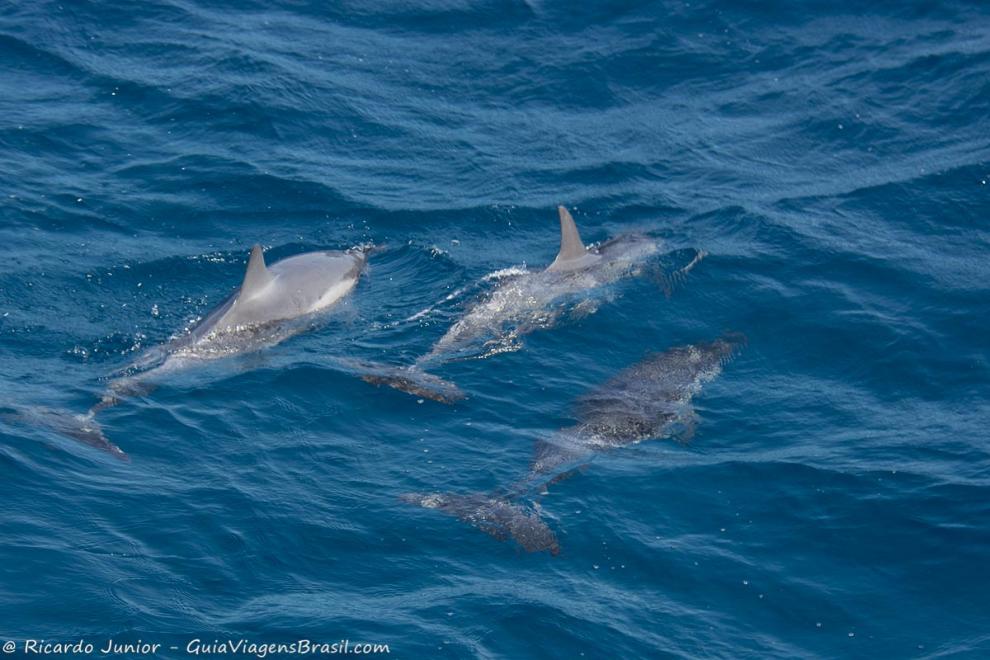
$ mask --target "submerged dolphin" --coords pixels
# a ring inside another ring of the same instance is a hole
[[[579,400],[577,408],[578,423],[536,442],[530,472],[523,484],[534,484],[555,482],[572,473],[565,469],[585,461],[595,454],[638,443],[644,440],[663,437],[676,437],[686,442],[693,437],[697,421],[692,401],[704,385],[717,377],[726,363],[734,357],[745,343],[745,337],[738,333],[727,333],[716,340],[672,348],[662,353],[651,355],[623,371]]]
[[[648,262],[659,254],[662,245],[655,239],[637,234],[622,235],[596,246],[585,246],[573,218],[565,207],[558,206],[561,233],[560,248],[554,261],[543,270],[512,269],[495,274],[500,280],[495,288],[468,309],[431,348],[410,367],[384,368],[362,378],[375,384],[385,384],[413,394],[447,402],[464,397],[454,385],[427,374],[425,368],[442,362],[469,357],[484,357],[518,349],[520,337],[536,330],[554,326],[561,317],[568,313],[587,315],[596,311],[599,302],[591,296],[620,279],[642,275],[648,271]],[[690,250],[690,260],[671,275],[664,275],[653,268],[667,287],[691,270],[705,255],[700,251]]]
[[[742,334],[730,333],[712,341],[678,347],[650,356],[628,368],[580,399],[577,412],[578,422],[536,442],[530,468],[524,477],[502,494],[460,494],[444,493],[410,494],[401,497],[406,502],[447,513],[501,540],[512,538],[526,550],[559,553],[559,544],[554,533],[541,517],[538,503],[531,506],[517,502],[535,489],[545,492],[547,487],[566,478],[595,455],[651,439],[678,437],[685,441],[693,435],[696,418],[691,402],[705,384],[719,375],[724,365],[737,354],[746,341]]]
[[[540,517],[538,504],[531,511],[525,506],[484,494],[452,495],[433,493],[428,495],[410,494],[401,496],[402,500],[410,504],[438,510],[453,516],[487,533],[500,541],[513,539],[528,552],[548,551],[555,555],[559,554],[559,544],[555,534]]]
[[[315,317],[332,307],[354,288],[366,263],[367,249],[360,248],[344,251],[320,251],[295,255],[266,266],[261,246],[255,245],[251,252],[244,278],[239,288],[191,328],[175,335],[166,343],[151,349],[123,371],[123,375],[110,381],[102,399],[83,415],[46,410],[21,416],[31,420],[48,420],[49,426],[86,444],[103,449],[119,457],[126,456],[122,450],[106,438],[95,419],[96,412],[120,403],[122,397],[147,392],[154,388],[155,378],[202,361],[222,358],[274,345],[310,328]]]

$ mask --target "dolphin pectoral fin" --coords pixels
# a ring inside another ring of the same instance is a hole
[[[452,404],[465,398],[463,391],[453,383],[415,367],[398,367],[367,362],[349,361],[350,366],[363,381],[378,386],[385,385],[414,396],[447,404]]]
[[[83,444],[108,453],[120,460],[129,462],[130,458],[121,448],[109,440],[94,417],[93,413],[83,414],[77,414],[66,411],[37,407],[20,409],[16,415],[11,416],[24,423],[42,426]]]
[[[402,501],[425,508],[439,510],[468,524],[500,541],[511,539],[528,552],[548,551],[555,556],[559,554],[560,548],[556,535],[540,515],[539,507],[531,508],[489,495],[481,493],[464,494],[438,493],[421,494],[412,493],[401,496]]]
[[[601,306],[602,302],[600,299],[595,299],[589,298],[579,302],[570,310],[569,315],[571,321],[577,321],[582,320],[596,313]]]

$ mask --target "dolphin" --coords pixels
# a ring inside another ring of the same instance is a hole
[[[118,459],[129,463],[130,458],[121,448],[108,439],[92,414],[76,414],[66,411],[37,406],[12,406],[8,404],[0,415],[1,420],[49,428],[82,444],[108,453]]]
[[[745,344],[745,337],[739,333],[727,333],[715,340],[671,348],[664,352],[650,355],[624,370],[602,385],[579,399],[577,407],[578,423],[560,430],[550,437],[536,441],[530,471],[523,483],[555,483],[573,474],[573,466],[585,461],[595,455],[655,438],[675,437],[684,442],[690,441],[694,435],[698,419],[691,402],[705,384],[715,379]]]
[[[244,277],[239,287],[220,304],[186,330],[177,332],[170,340],[149,350],[110,380],[103,396],[87,413],[81,415],[40,409],[34,414],[21,414],[28,421],[49,421],[48,425],[62,433],[91,446],[102,449],[119,458],[127,455],[104,435],[95,417],[98,412],[118,404],[124,397],[151,392],[157,378],[195,364],[270,347],[313,327],[314,321],[334,306],[354,288],[365,266],[369,249],[365,246],[345,251],[319,251],[293,255],[267,266],[261,246],[256,244],[251,251]]]
[[[532,512],[525,506],[480,493],[461,495],[446,495],[441,493],[421,494],[410,493],[400,497],[404,502],[425,508],[439,510],[479,529],[501,541],[512,539],[529,552],[549,551],[553,555],[559,554],[560,548],[555,532],[539,517],[539,506],[534,504]]]
[[[650,355],[624,370],[579,399],[577,407],[577,423],[536,441],[529,469],[523,477],[505,491],[492,494],[414,493],[402,496],[402,501],[449,514],[501,540],[512,539],[529,552],[546,551],[557,554],[561,548],[553,531],[542,519],[538,502],[528,505],[519,502],[535,490],[544,495],[549,486],[573,475],[595,456],[647,440],[674,437],[687,442],[693,435],[697,420],[691,402],[705,384],[716,378],[745,344],[745,337],[738,333],[727,333],[715,340],[671,348],[664,352]]]
[[[534,331],[553,327],[565,315],[588,315],[598,310],[601,295],[609,285],[625,278],[656,272],[667,291],[705,256],[704,252],[692,249],[687,263],[668,275],[660,271],[650,261],[659,255],[662,245],[659,241],[641,234],[622,235],[598,245],[589,246],[584,243],[571,213],[563,206],[559,206],[560,246],[557,256],[549,266],[536,270],[517,268],[500,271],[485,279],[498,279],[497,285],[473,305],[436,341],[431,350],[406,367],[382,368],[363,379],[376,384],[384,384],[409,393],[449,403],[464,396],[454,385],[443,381],[438,391],[438,380],[425,372],[429,367],[452,360],[485,357],[519,349],[521,337]]]

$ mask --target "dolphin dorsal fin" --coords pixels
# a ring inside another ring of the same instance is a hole
[[[590,254],[582,241],[573,218],[567,209],[563,206],[558,206],[561,230],[560,250],[555,260],[547,269],[551,271],[558,270],[568,270],[585,266],[589,260],[588,257],[595,256]]]
[[[240,293],[240,297],[250,297],[267,286],[272,281],[273,277],[266,267],[261,246],[256,244],[252,249],[244,279],[241,286]]]

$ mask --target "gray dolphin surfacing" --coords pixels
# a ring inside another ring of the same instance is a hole
[[[366,251],[362,248],[345,251],[325,251],[304,253],[286,258],[267,266],[260,245],[255,245],[252,249],[243,281],[239,288],[187,331],[176,335],[165,344],[152,348],[110,382],[103,399],[89,411],[94,412],[115,405],[124,397],[149,393],[155,378],[206,360],[213,360],[272,346],[309,329],[314,318],[332,307],[354,288],[366,263]]]
[[[566,208],[559,206],[558,211],[561,232],[560,249],[554,261],[543,270],[514,272],[500,279],[495,288],[467,310],[416,364],[420,367],[463,357],[481,357],[516,348],[508,343],[534,331],[554,326],[567,311],[587,300],[589,294],[621,279],[642,274],[644,263],[660,252],[660,243],[642,235],[623,235],[597,246],[587,247],[582,241],[573,218]]]
[[[231,295],[186,332],[177,334],[166,343],[149,350],[109,382],[101,399],[86,414],[80,415],[48,410],[20,411],[21,419],[42,423],[61,433],[90,446],[102,449],[119,458],[125,458],[126,454],[106,437],[95,418],[100,411],[119,404],[124,398],[150,392],[158,378],[203,362],[266,348],[312,328],[320,314],[331,309],[354,288],[366,264],[368,248],[360,247],[345,251],[322,251],[297,254],[266,266],[261,246],[255,245],[252,249],[242,283]]]
[[[593,294],[624,278],[655,274],[668,293],[705,255],[701,251],[691,250],[689,262],[669,274],[658,272],[653,262],[660,256],[661,245],[657,240],[638,234],[623,235],[595,246],[586,246],[569,211],[561,205],[558,210],[561,231],[559,252],[553,262],[543,270],[514,269],[498,273],[498,284],[467,310],[432,347],[411,366],[384,368],[373,379],[376,384],[385,384],[405,392],[449,403],[452,399],[449,392],[457,388],[446,382],[447,393],[433,394],[427,373],[428,368],[448,361],[491,356],[503,352],[518,350],[521,337],[537,330],[553,327],[562,317],[593,314],[600,303]]]
[[[705,384],[717,377],[728,362],[735,357],[745,344],[745,337],[737,333],[728,333],[712,341],[677,347],[650,356],[626,369],[579,399],[577,412],[578,422],[536,442],[529,470],[520,480],[500,493],[415,493],[402,496],[403,501],[449,514],[500,540],[513,539],[526,551],[548,551],[555,555],[561,550],[556,535],[541,517],[539,503],[521,503],[536,490],[542,495],[549,486],[572,476],[595,456],[651,439],[677,437],[685,441],[692,437],[696,418],[691,402]]]

